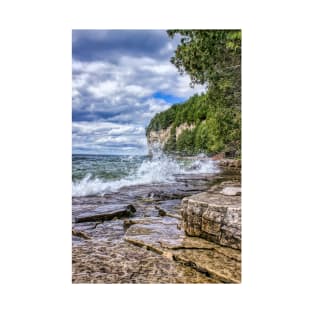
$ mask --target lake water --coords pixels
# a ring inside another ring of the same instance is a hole
[[[175,182],[176,176],[183,174],[208,174],[217,173],[218,169],[214,161],[208,158],[199,158],[191,159],[170,157],[160,153],[156,153],[153,157],[147,156],[130,156],[108,155],[72,155],[72,197],[78,197],[100,195],[117,191],[122,187],[138,185],[147,185],[159,183]]]

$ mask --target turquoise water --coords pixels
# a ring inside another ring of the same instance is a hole
[[[72,155],[72,181],[76,182],[82,179],[89,174],[92,179],[96,178],[100,178],[108,180],[114,180],[122,178],[127,176],[133,174],[140,165],[144,160],[149,159],[147,156],[127,156],[105,155],[76,155]]]

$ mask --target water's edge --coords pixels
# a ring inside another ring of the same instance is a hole
[[[124,239],[127,227],[133,223],[148,223],[157,232],[168,231],[168,226],[164,227],[164,223],[174,223],[178,225],[172,229],[178,229],[180,222],[180,205],[182,198],[193,195],[206,190],[214,185],[227,180],[240,180],[240,174],[238,170],[228,169],[222,171],[217,168],[215,163],[210,163],[215,165],[213,173],[177,172],[171,174],[174,180],[155,181],[142,184],[132,184],[120,186],[115,190],[108,190],[101,194],[73,197],[73,230],[86,234],[91,239],[87,240],[78,236],[73,236],[73,283],[80,283],[202,283],[215,283],[213,279],[191,267],[178,263],[174,260],[167,259],[154,251],[144,249],[128,242]],[[123,206],[132,204],[136,209],[135,214],[129,218],[121,218],[108,221],[75,223],[75,217],[85,212],[89,212],[98,207],[104,207],[109,208]],[[150,163],[150,169],[155,170],[156,163]],[[170,241],[173,234],[169,233],[167,237]],[[173,166],[168,166],[172,170]]]

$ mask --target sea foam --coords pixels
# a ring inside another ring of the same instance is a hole
[[[218,172],[218,168],[215,162],[208,158],[199,157],[194,160],[184,161],[179,161],[173,158],[167,156],[161,153],[155,153],[151,160],[144,160],[135,172],[135,173],[119,180],[111,181],[98,178],[92,178],[92,174],[87,174],[84,178],[77,182],[72,182],[72,196],[77,197],[97,195],[103,195],[110,192],[115,192],[124,187],[138,185],[160,183],[175,182],[175,176],[182,174],[209,174]]]

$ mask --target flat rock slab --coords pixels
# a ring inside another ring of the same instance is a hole
[[[199,203],[199,206],[224,207],[232,206],[235,207],[241,207],[241,197],[230,197],[219,193],[203,192],[183,199],[182,203],[190,201]]]
[[[180,263],[163,257],[163,256],[148,250],[140,248],[127,242],[121,241],[117,244],[105,244],[102,242],[91,242],[87,240],[82,240],[82,242],[74,246],[72,259],[73,283],[139,283],[144,284],[159,283],[216,283],[216,281],[191,267],[187,267]]]
[[[177,261],[184,265],[190,266],[194,268],[203,273],[207,273],[209,277],[218,281],[225,283],[241,283],[241,263],[236,260],[231,258],[226,255],[221,254],[218,250],[213,249],[209,250],[191,250],[185,249],[183,250],[175,251],[173,254],[173,259]]]
[[[241,274],[241,264],[240,251],[229,248],[223,247],[214,243],[201,238],[186,236],[183,230],[178,229],[177,224],[178,220],[170,217],[162,217],[164,218],[133,219],[132,224],[126,231],[124,239],[128,242],[155,252],[166,257],[174,260],[184,265],[189,266],[205,274],[216,282],[239,283]]]
[[[183,234],[182,231],[177,228],[177,219],[169,217],[151,217],[151,218],[132,220],[133,225],[129,227],[125,235],[125,240],[139,246],[143,246],[151,248],[153,250],[162,254],[161,244],[174,244],[178,242]]]
[[[121,205],[109,205],[107,206],[101,206],[83,213],[82,213],[75,217],[75,222],[78,223],[86,222],[110,220],[114,218],[127,217],[129,217],[136,211],[134,207],[131,205],[121,207]]]
[[[221,192],[221,194],[228,196],[237,196],[241,195],[241,187],[225,187]]]

